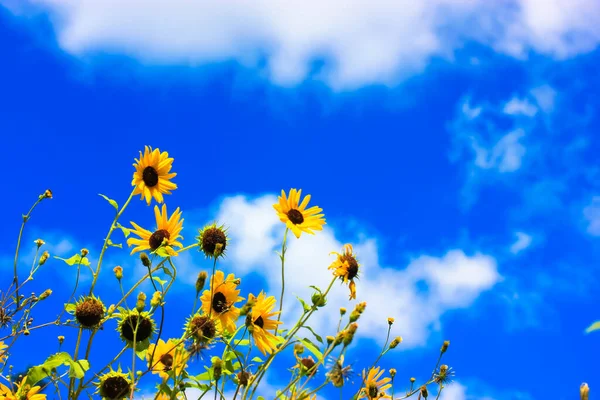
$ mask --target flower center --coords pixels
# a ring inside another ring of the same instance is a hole
[[[220,314],[226,311],[227,311],[228,307],[227,308],[226,298],[224,294],[220,292],[216,292],[213,297],[212,304],[213,309],[218,313]]]
[[[214,254],[217,243],[222,245],[221,252],[225,250],[227,243],[227,238],[225,234],[221,228],[212,227],[203,232],[201,239],[202,250],[209,254]]]
[[[147,187],[153,187],[157,185],[159,180],[159,176],[155,168],[151,166],[149,166],[144,169],[142,173],[142,177],[144,182]]]
[[[348,280],[351,280],[357,276],[359,267],[358,263],[354,257],[350,255],[343,255],[341,258],[342,263],[344,262],[348,262],[347,276]]]
[[[155,250],[161,246],[165,238],[170,240],[170,234],[167,230],[163,229],[161,229],[154,232],[149,239],[149,245],[152,250]]]
[[[378,389],[376,385],[372,382],[371,381],[368,385],[368,394],[369,398],[371,398],[376,399],[378,396]]]
[[[169,370],[172,368],[173,362],[174,359],[172,355],[168,353],[164,353],[160,358],[160,362],[165,366],[165,370]]]
[[[290,221],[295,225],[296,225],[300,224],[304,222],[304,218],[301,212],[296,209],[292,209],[288,211],[287,215]]]
[[[205,316],[197,316],[192,319],[191,324],[191,329],[193,334],[195,334],[198,339],[206,341],[206,340],[214,338],[216,334],[216,327],[214,322],[210,319]]]
[[[133,342],[135,331],[135,336],[136,342],[142,342],[147,339],[152,335],[153,330],[152,321],[148,318],[144,317],[138,318],[138,315],[131,315],[123,321],[121,328],[121,333],[124,338],[129,341]]]
[[[264,322],[262,316],[260,316],[254,321],[254,325],[259,326],[261,328],[265,327],[264,326]]]
[[[104,310],[102,304],[98,301],[92,298],[89,298],[84,301],[76,308],[75,315],[77,320],[82,326],[87,328],[96,326],[101,320],[104,314]]]
[[[127,380],[120,376],[113,376],[115,377],[110,377],[105,380],[102,385],[102,393],[103,397],[113,399],[122,398],[130,389],[130,385]]]

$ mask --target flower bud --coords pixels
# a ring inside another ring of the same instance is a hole
[[[141,253],[140,254],[140,259],[143,265],[147,267],[149,267],[151,266],[151,262],[147,254],[143,252]]]
[[[50,255],[48,251],[44,251],[42,255],[41,255],[38,263],[41,267],[47,261]]]
[[[316,292],[312,295],[311,299],[313,304],[314,305],[318,307],[323,307],[325,306],[327,302],[325,297],[321,294],[317,292]]]
[[[410,379],[411,384],[412,382],[413,384],[416,380],[416,378],[412,377]]]
[[[123,268],[120,266],[116,266],[113,270],[114,273],[117,280],[118,278],[119,282],[122,278],[123,276]]]
[[[53,194],[51,190],[49,189],[47,189],[41,197],[43,198],[47,198],[51,199],[53,198]]]
[[[424,384],[422,387],[421,385],[420,392],[421,396],[425,399],[427,399],[428,395],[428,391],[426,386]]]
[[[326,340],[328,345],[330,345],[335,341],[335,337],[331,336],[326,336]]]
[[[343,341],[344,347],[346,347],[350,345],[353,339],[355,334],[358,327],[358,323],[352,323],[348,328],[348,329],[344,331],[343,337]]]
[[[161,304],[162,296],[162,292],[158,291],[155,291],[153,295],[150,303],[151,305],[151,307],[157,307]]]
[[[389,373],[391,378],[394,379],[394,376],[395,378],[397,372],[395,368],[390,368]]]
[[[145,308],[145,306],[146,296],[144,292],[140,292],[138,295],[136,304],[136,308],[138,312],[142,312]]]
[[[298,355],[302,354],[304,351],[304,346],[302,344],[298,343],[299,344],[295,344],[294,349],[294,353]]]
[[[49,297],[52,293],[52,291],[51,289],[47,289],[40,295],[39,300],[44,300]]]
[[[41,239],[36,239],[34,242],[37,246],[39,248],[46,243]]]
[[[239,371],[237,375],[238,382],[240,386],[247,386],[249,382],[250,377],[251,377],[249,372],[245,371]]]
[[[198,275],[196,282],[195,289],[196,287],[196,295],[198,295],[203,289],[205,285],[207,277],[207,272],[205,271],[201,271]]]
[[[580,400],[588,400],[589,396],[589,387],[587,383],[582,383],[580,387]]]
[[[57,337],[59,344],[59,345],[63,345],[62,344],[64,341],[65,337],[61,335]]]
[[[212,362],[214,377],[215,381],[217,381],[221,378],[222,372],[222,367],[223,363],[221,359],[218,357],[214,357]]]
[[[403,340],[401,336],[397,336],[397,337],[393,339],[393,340],[390,344],[389,348],[392,349],[393,349],[399,345],[402,341]]]
[[[446,352],[449,346],[450,342],[451,341],[444,341],[442,346],[441,348],[441,352],[442,354]]]
[[[395,321],[394,318],[390,317],[389,316],[387,320],[389,325],[391,326],[394,322]]]
[[[345,315],[347,311],[346,308],[342,307],[340,309],[340,316],[341,316]]]
[[[82,258],[87,257],[88,253],[89,255],[89,250],[85,248],[84,248],[82,249],[81,249],[80,253]]]

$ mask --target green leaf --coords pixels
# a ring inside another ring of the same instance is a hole
[[[109,239],[107,243],[109,245],[107,246],[116,247],[121,249],[123,248],[122,244],[118,243],[114,243]]]
[[[76,309],[76,305],[72,303],[67,303],[69,304],[65,304],[65,311],[69,313],[70,314],[74,314]]]
[[[250,361],[254,362],[261,363],[264,361],[259,357],[257,356],[255,357]]]
[[[77,379],[81,379],[90,366],[88,360],[83,360],[73,361],[70,355],[64,351],[60,353],[57,353],[51,356],[41,365],[36,366],[30,369],[27,375],[27,381],[30,385],[34,385],[43,379],[51,375],[53,369],[63,365],[69,365],[69,376]]]
[[[165,266],[163,268],[163,272],[167,275],[173,279],[174,279],[174,278],[173,274],[171,270]]]
[[[319,294],[323,294],[322,293],[321,289],[316,286],[312,285],[308,287],[315,289]]]
[[[117,212],[118,210],[118,205],[116,201],[111,199],[106,196],[102,194],[100,194],[98,195],[102,197],[107,201],[114,207]]]
[[[311,307],[302,299],[300,297],[296,296],[299,301],[303,307],[304,311],[306,312],[310,311]]]
[[[152,279],[159,283],[162,286],[164,286],[165,283],[167,283],[167,281],[159,278],[160,277],[153,276]]]
[[[89,260],[85,257],[81,257],[81,255],[79,254],[75,254],[75,255],[69,258],[70,259],[66,259],[56,256],[53,257],[55,258],[63,261],[69,265],[72,266],[76,264],[80,264],[82,265],[89,266],[90,264]]]
[[[592,331],[600,330],[600,321],[596,321],[588,327],[585,331],[586,335],[588,333],[594,332]]]
[[[123,233],[126,238],[130,235],[131,229],[126,228],[120,224],[118,222],[117,227],[117,228],[121,229]]]
[[[321,336],[315,333],[313,329],[309,326],[302,326],[307,329],[314,335],[318,342],[321,342],[319,343],[323,344],[323,340]]]
[[[71,360],[69,373],[69,377],[73,378],[80,379],[85,375],[85,371],[86,371],[90,368],[90,364],[87,360],[83,360],[73,361]]]
[[[323,357],[323,355],[316,345],[306,338],[304,338],[300,340],[310,352],[317,357],[317,360],[321,360]]]
[[[153,254],[155,254],[161,257],[166,258],[170,256],[167,251],[166,246],[162,246],[153,251]]]
[[[235,345],[245,346],[249,345],[249,340],[247,339],[237,340],[237,338],[234,342]]]

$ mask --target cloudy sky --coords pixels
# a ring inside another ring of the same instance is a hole
[[[276,250],[284,232],[272,208],[281,189],[302,188],[327,215],[325,231],[290,241],[285,321],[292,321],[297,310],[295,295],[310,297],[309,284],[327,285],[331,251],[340,251],[343,243],[353,243],[362,265],[357,299],[369,303],[359,329],[360,340],[348,357],[359,369],[370,363],[385,334],[388,315],[397,318],[392,332],[405,340],[381,365],[397,368],[399,379],[424,378],[431,372],[442,340],[452,340],[446,361],[457,372],[456,381],[441,398],[445,400],[573,399],[582,381],[600,389],[596,363],[600,349],[600,335],[583,335],[588,324],[599,318],[600,220],[599,117],[600,3],[593,0],[535,0],[329,1],[249,1],[204,2],[185,0],[0,0],[0,131],[5,145],[4,224],[1,234],[2,286],[11,279],[11,261],[22,214],[45,188],[52,188],[56,198],[41,205],[26,232],[24,254],[30,254],[32,240],[42,236],[53,255],[68,256],[85,246],[96,256],[113,215],[99,192],[123,203],[130,190],[133,159],[146,144],[171,153],[179,187],[166,202],[183,210],[186,243],[192,243],[197,228],[215,219],[229,226],[232,244],[223,268],[245,279],[244,295],[262,286],[275,296],[281,288]],[[179,257],[179,281],[167,326],[178,336],[197,273],[211,265],[196,253]],[[335,285],[328,311],[319,312],[313,325],[326,336],[339,306],[352,307],[345,287]],[[53,260],[32,287],[43,291],[49,280],[71,287],[74,272]],[[134,259],[114,249],[107,262],[122,265],[129,280],[141,272]],[[74,343],[76,332],[32,334],[22,346],[41,349],[62,333]],[[124,219],[152,225],[151,209],[136,199]],[[107,299],[119,295],[107,267],[101,288]],[[280,388],[285,371],[269,376],[269,387]]]

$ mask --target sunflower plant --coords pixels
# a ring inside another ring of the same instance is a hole
[[[216,399],[317,399],[326,390],[339,391],[341,398],[370,400],[438,397],[453,375],[453,370],[441,361],[449,346],[449,341],[443,342],[432,375],[418,384],[415,378],[399,381],[393,368],[386,371],[379,363],[382,358],[403,342],[399,335],[390,340],[394,319],[389,317],[385,342],[379,354],[356,372],[354,365],[346,362],[347,350],[352,347],[366,303],[357,301],[362,266],[351,244],[332,250],[331,264],[321,266],[331,271],[331,281],[325,289],[313,286],[314,292],[310,300],[298,299],[303,308],[297,320],[287,326],[283,322],[288,232],[298,240],[323,230],[326,221],[322,208],[309,204],[313,198],[298,189],[283,191],[272,208],[285,227],[278,256],[281,262],[281,291],[277,297],[262,288],[248,288],[237,270],[220,264],[230,247],[227,226],[214,222],[198,229],[198,235],[189,243],[184,242],[184,212],[178,207],[167,206],[166,199],[177,187],[173,170],[174,159],[165,151],[147,145],[135,160],[131,192],[122,205],[105,195],[100,195],[114,210],[114,217],[97,255],[84,248],[69,258],[51,256],[43,239],[34,240],[30,269],[24,271],[20,257],[26,224],[41,204],[54,197],[51,190],[44,191],[22,218],[11,277],[0,292],[0,400],[40,400],[48,398],[75,399],[91,397],[106,399],[148,398],[171,399],[211,396]],[[185,303],[180,293],[173,293],[174,286],[183,284],[179,272],[189,275],[189,268],[178,267],[182,254],[192,251],[204,253],[206,268],[197,271],[193,306],[184,321],[174,321],[168,314],[167,304],[181,309]],[[311,318],[325,306],[337,280],[347,287],[351,311],[340,309],[340,319],[318,334],[311,326]],[[25,294],[25,289],[42,269],[60,270],[64,266],[74,275],[71,288],[57,285],[40,293]],[[132,199],[138,195],[153,212],[149,217],[153,225],[124,219]],[[56,349],[43,342],[47,355],[19,347],[15,343],[47,338],[38,332],[58,332]],[[277,389],[265,382],[267,374],[273,369],[289,371],[290,377]],[[108,251],[121,265],[111,266],[114,281],[100,290],[99,282],[106,282],[106,258]],[[56,312],[51,318],[40,312],[42,302],[56,305]],[[13,366],[32,365],[19,374]],[[65,337],[76,338],[67,343]]]

